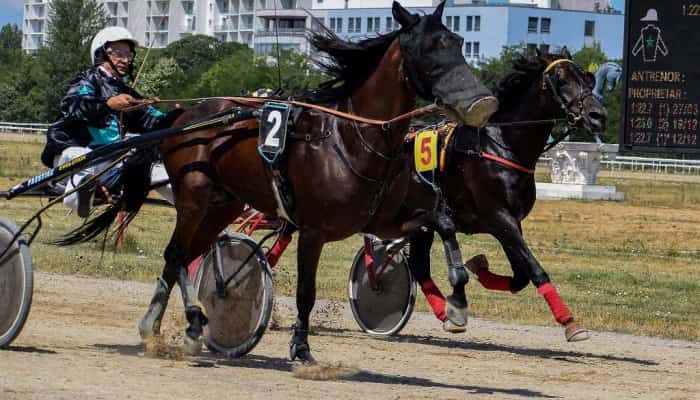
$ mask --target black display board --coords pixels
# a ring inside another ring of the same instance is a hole
[[[700,52],[700,0],[626,0],[623,78],[623,120],[620,136],[620,152],[657,152],[700,153]]]

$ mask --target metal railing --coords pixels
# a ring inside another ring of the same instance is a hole
[[[677,174],[685,174],[689,175],[696,174],[700,174],[700,160],[673,159],[669,158],[658,158],[634,156],[618,156],[613,157],[603,157],[600,162],[600,170],[617,171],[632,171],[652,173]],[[537,167],[547,167],[551,166],[551,157],[547,156],[542,156],[537,163]]]
[[[8,122],[0,121],[0,132],[9,133],[24,133],[45,134],[49,125],[50,124],[34,123],[26,123]]]
[[[700,160],[669,159],[663,158],[655,158],[632,156],[618,156],[613,159],[605,159],[601,160],[601,169],[605,169],[615,171],[627,170],[656,173],[677,174],[700,174]]]

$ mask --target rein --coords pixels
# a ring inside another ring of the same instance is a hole
[[[431,104],[399,115],[388,120],[380,120],[368,118],[340,111],[327,107],[315,104],[292,100],[273,100],[273,101],[316,110],[344,119],[371,125],[376,125],[381,126],[384,131],[388,130],[389,126],[394,123],[402,120],[409,119],[417,115],[433,112],[439,108],[437,104]],[[255,106],[272,101],[271,99],[250,97],[234,96],[223,96],[221,97],[209,97],[195,98],[173,99],[149,99],[131,107],[125,108],[124,112],[132,111],[151,104],[162,103],[170,103],[202,101],[216,99],[232,101],[241,104]]]

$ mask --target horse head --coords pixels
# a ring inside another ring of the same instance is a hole
[[[555,54],[537,53],[537,59],[543,69],[541,90],[548,93],[555,106],[560,108],[559,115],[563,114],[570,126],[580,127],[594,134],[604,131],[606,125],[607,113],[603,105],[591,92],[596,81],[592,73],[586,72],[573,62],[568,51],[564,50],[563,54]]]
[[[402,27],[398,35],[403,61],[403,66],[416,93],[425,100],[435,101],[446,109],[452,118],[464,124],[474,126],[483,126],[497,109],[498,103],[488,90],[472,74],[462,54],[463,38],[448,30],[442,23],[442,15],[445,3],[443,0],[432,14],[421,16],[409,12],[397,2],[393,3],[393,16]]]

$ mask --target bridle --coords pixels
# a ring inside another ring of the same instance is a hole
[[[579,121],[583,119],[582,113],[584,109],[584,100],[588,97],[593,97],[592,90],[586,86],[584,79],[579,72],[579,68],[572,60],[564,58],[553,61],[546,67],[543,73],[542,91],[546,91],[550,89],[553,97],[558,104],[562,109],[566,115],[567,124],[572,127],[577,125]],[[579,91],[578,95],[567,102],[558,91],[549,71],[556,71],[559,66],[565,63],[570,63],[574,65],[573,71],[579,84]],[[574,103],[578,108],[576,112],[570,109]]]
[[[570,127],[576,126],[583,118],[584,102],[586,98],[593,95],[591,89],[587,86],[583,77],[581,76],[579,67],[570,59],[564,58],[550,62],[543,71],[541,88],[543,92],[551,91],[552,97],[564,112],[566,116],[565,120]],[[573,70],[579,85],[579,91],[577,96],[567,102],[558,90],[550,72],[555,71],[564,63],[570,63],[574,65]],[[517,162],[493,155],[487,154],[482,152],[481,156],[500,163],[507,166],[530,174],[534,173],[534,167],[526,167]],[[528,121],[519,121],[488,124],[490,126],[494,126],[498,127],[549,124],[560,122],[561,118],[551,119]],[[541,153],[545,153],[565,139],[569,134],[568,129],[559,134],[553,141],[545,146]],[[512,149],[502,143],[487,135],[488,139],[503,149],[512,153]],[[575,111],[571,110],[572,105],[576,105],[579,108]]]

